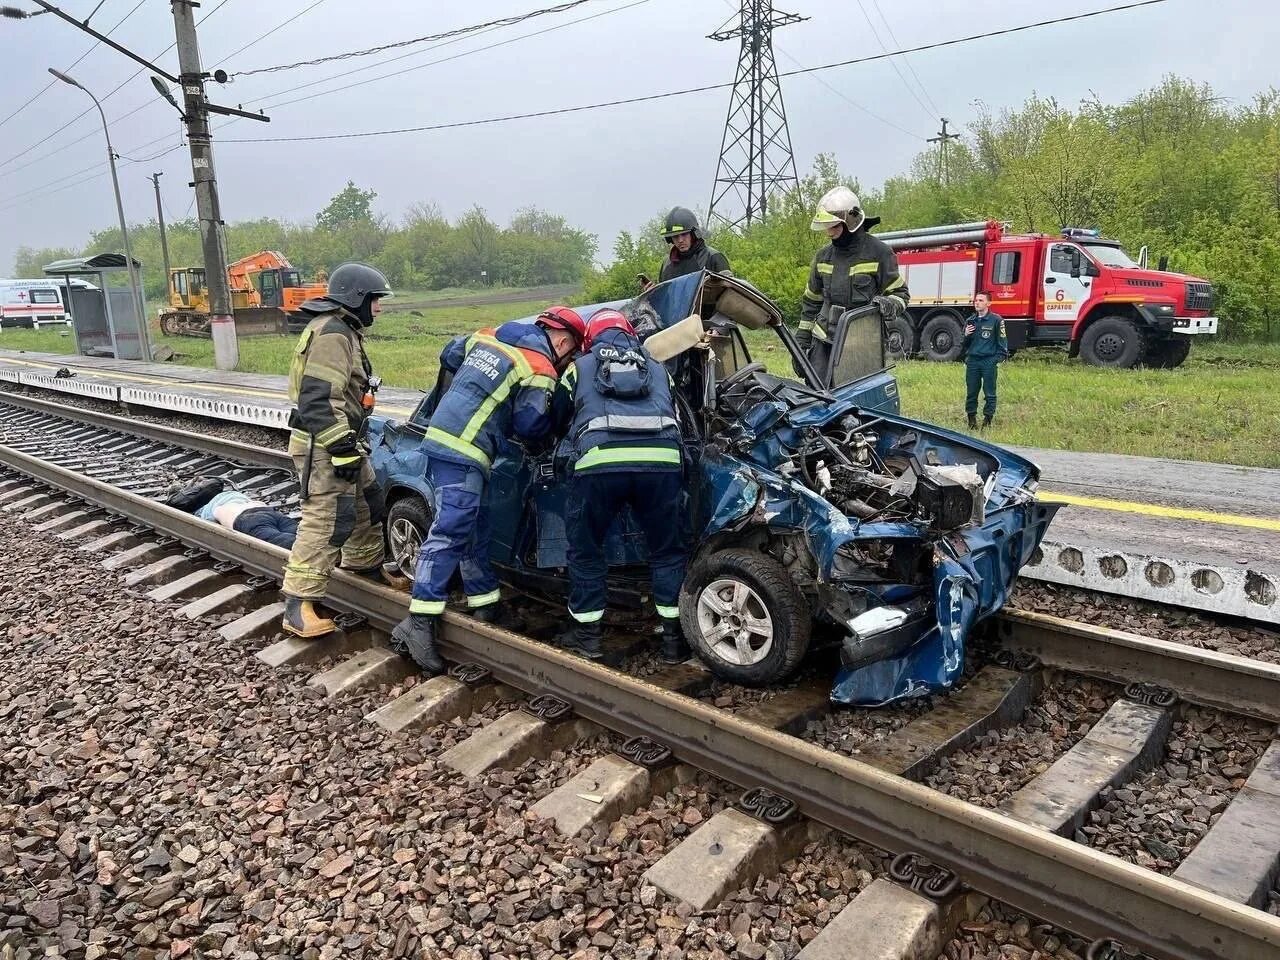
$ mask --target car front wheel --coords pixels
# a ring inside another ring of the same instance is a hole
[[[680,598],[681,620],[685,636],[703,661],[721,678],[749,685],[767,685],[784,679],[796,670],[809,646],[811,619],[802,595],[783,567],[769,557],[743,550],[726,550],[709,555],[693,565],[685,579]]]
[[[432,510],[420,496],[412,494],[395,501],[392,505],[385,520],[386,540],[390,559],[396,564],[401,573],[410,578],[414,577],[420,548],[428,533],[432,522]]]

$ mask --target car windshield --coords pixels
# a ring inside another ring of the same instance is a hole
[[[1135,268],[1139,265],[1132,260],[1124,250],[1117,246],[1102,244],[1084,244],[1085,249],[1096,261],[1104,265],[1125,268]]]

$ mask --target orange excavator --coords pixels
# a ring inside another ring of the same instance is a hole
[[[280,252],[261,251],[232,263],[228,270],[237,335],[246,336],[288,333],[290,321],[300,322],[306,319],[297,314],[303,301],[324,295],[328,286],[322,282],[303,282],[297,269]],[[161,313],[159,319],[162,332],[168,335],[210,337],[210,304],[204,268],[189,267],[171,270],[169,280],[169,305]]]

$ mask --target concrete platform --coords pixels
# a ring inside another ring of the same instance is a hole
[[[1174,460],[1015,447],[1041,465],[1043,499],[1066,504],[1051,527],[1041,555],[1022,572],[1030,578],[1280,624],[1280,470]],[[290,408],[284,377],[112,359],[0,350],[0,380],[110,401],[284,429]],[[395,418],[407,418],[423,396],[419,391],[385,386],[379,395],[378,413]],[[52,376],[64,366],[76,375],[66,379]]]

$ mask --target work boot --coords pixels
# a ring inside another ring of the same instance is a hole
[[[589,660],[598,660],[602,657],[601,646],[602,635],[600,621],[590,623],[576,623],[556,638],[556,643],[567,652],[575,653]]]
[[[684,662],[690,658],[691,651],[683,635],[681,624],[678,618],[664,618],[662,620],[662,637],[660,649],[660,659],[666,664],[676,664]]]
[[[496,627],[518,633],[523,632],[525,624],[522,618],[511,609],[509,605],[500,601],[475,608],[469,608],[467,612],[468,616]]]
[[[992,426],[994,414],[984,414],[982,425],[982,429],[988,428]]]
[[[971,429],[977,429],[978,425],[976,415],[976,413],[970,413],[967,415],[968,423],[968,427]]]
[[[335,631],[337,627],[333,619],[322,616],[316,609],[315,601],[285,595],[285,609],[282,620],[282,628],[287,632],[303,638],[312,638],[326,635]]]
[[[391,636],[391,648],[402,656],[407,656],[426,673],[433,676],[443,674],[447,668],[436,648],[436,632],[439,616],[426,614],[409,614],[394,629]]]
[[[400,592],[408,593],[412,586],[412,581],[401,573],[398,565],[393,562],[387,562],[380,566],[360,569],[351,569],[346,571],[377,584],[388,586]]]

